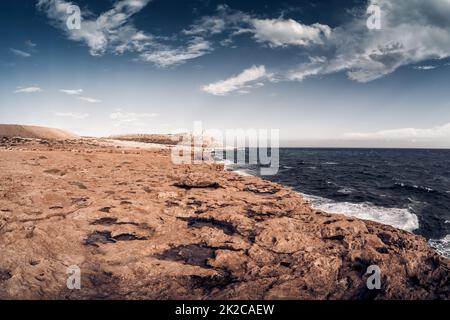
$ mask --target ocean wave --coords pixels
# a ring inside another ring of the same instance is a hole
[[[345,187],[339,189],[338,188],[337,193],[344,194],[348,195],[349,194],[353,193],[354,189]]]
[[[217,159],[215,159],[217,163],[222,164],[226,167],[228,166],[228,167],[235,164],[234,163],[234,162],[227,159],[215,158]]]
[[[313,207],[320,210],[331,213],[339,213],[361,219],[369,220],[385,224],[411,232],[419,228],[418,217],[407,209],[399,208],[388,208],[376,206],[374,204],[366,202],[362,203],[338,202],[328,199],[316,196],[304,195],[305,198],[310,201]]]
[[[241,176],[254,176],[248,172],[244,170],[234,170],[232,171]]]
[[[392,208],[380,207],[368,202],[361,203],[339,202],[317,196],[314,196],[302,194],[311,204],[314,208],[331,213],[339,213],[361,219],[369,220],[385,224],[411,232],[419,228],[418,216],[406,209],[400,208]],[[251,170],[233,168],[232,171],[243,176],[252,176]],[[345,190],[345,192],[349,192],[351,190]]]
[[[450,235],[446,235],[444,238],[440,239],[430,239],[428,242],[430,246],[434,249],[441,255],[445,257],[450,258]]]
[[[395,187],[407,189],[408,190],[421,191],[429,193],[433,193],[437,192],[437,191],[431,188],[425,186],[411,185],[404,183],[396,182],[394,185]]]
[[[225,172],[226,171],[231,171],[236,173],[242,176],[248,176],[252,175],[245,170],[243,169],[238,169],[235,162],[227,159],[216,158],[216,163],[219,163],[224,165]]]

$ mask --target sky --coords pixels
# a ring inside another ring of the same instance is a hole
[[[57,0],[3,0],[0,4],[0,123],[40,125],[60,128],[87,136],[106,136],[125,133],[169,133],[192,129],[195,121],[201,121],[205,129],[280,129],[281,146],[380,147],[413,147],[450,148],[450,0],[352,0],[306,1],[128,0],[75,1]],[[75,4],[80,10],[81,22],[78,29],[76,23]]]

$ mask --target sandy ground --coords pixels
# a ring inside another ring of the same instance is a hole
[[[221,165],[173,165],[167,149],[147,149],[140,146],[117,146],[114,142],[100,143],[95,140],[70,140],[58,142],[38,142],[3,140],[0,146],[0,299],[393,299],[448,299],[450,295],[450,262],[430,249],[423,238],[388,226],[313,210],[301,196],[279,185],[253,177],[245,177],[222,171]],[[377,265],[381,271],[381,290],[368,290],[366,270],[371,265]],[[77,265],[81,272],[81,290],[67,289],[67,267]]]

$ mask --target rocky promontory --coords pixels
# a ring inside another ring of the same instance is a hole
[[[0,147],[0,299],[448,299],[450,295],[450,262],[433,251],[422,237],[381,224],[315,210],[298,194],[282,186],[254,177],[245,177],[224,171],[221,165],[173,165],[167,149],[156,150],[116,147],[96,141],[77,140],[55,141],[14,140],[4,138]],[[372,290],[367,287],[367,268],[372,265],[379,266],[381,288]],[[80,267],[81,290],[67,288],[67,269],[72,266]]]

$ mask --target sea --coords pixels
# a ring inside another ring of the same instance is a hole
[[[304,195],[315,208],[332,213],[341,213],[363,219],[372,220],[424,236],[432,247],[442,255],[450,258],[450,150],[400,149],[345,149],[279,148],[279,169],[277,174],[264,176],[262,178],[287,186]],[[261,165],[255,164],[235,163],[234,159],[228,159],[219,152],[219,157],[226,165],[226,169],[244,175],[260,176]],[[248,159],[249,149],[245,150]]]

